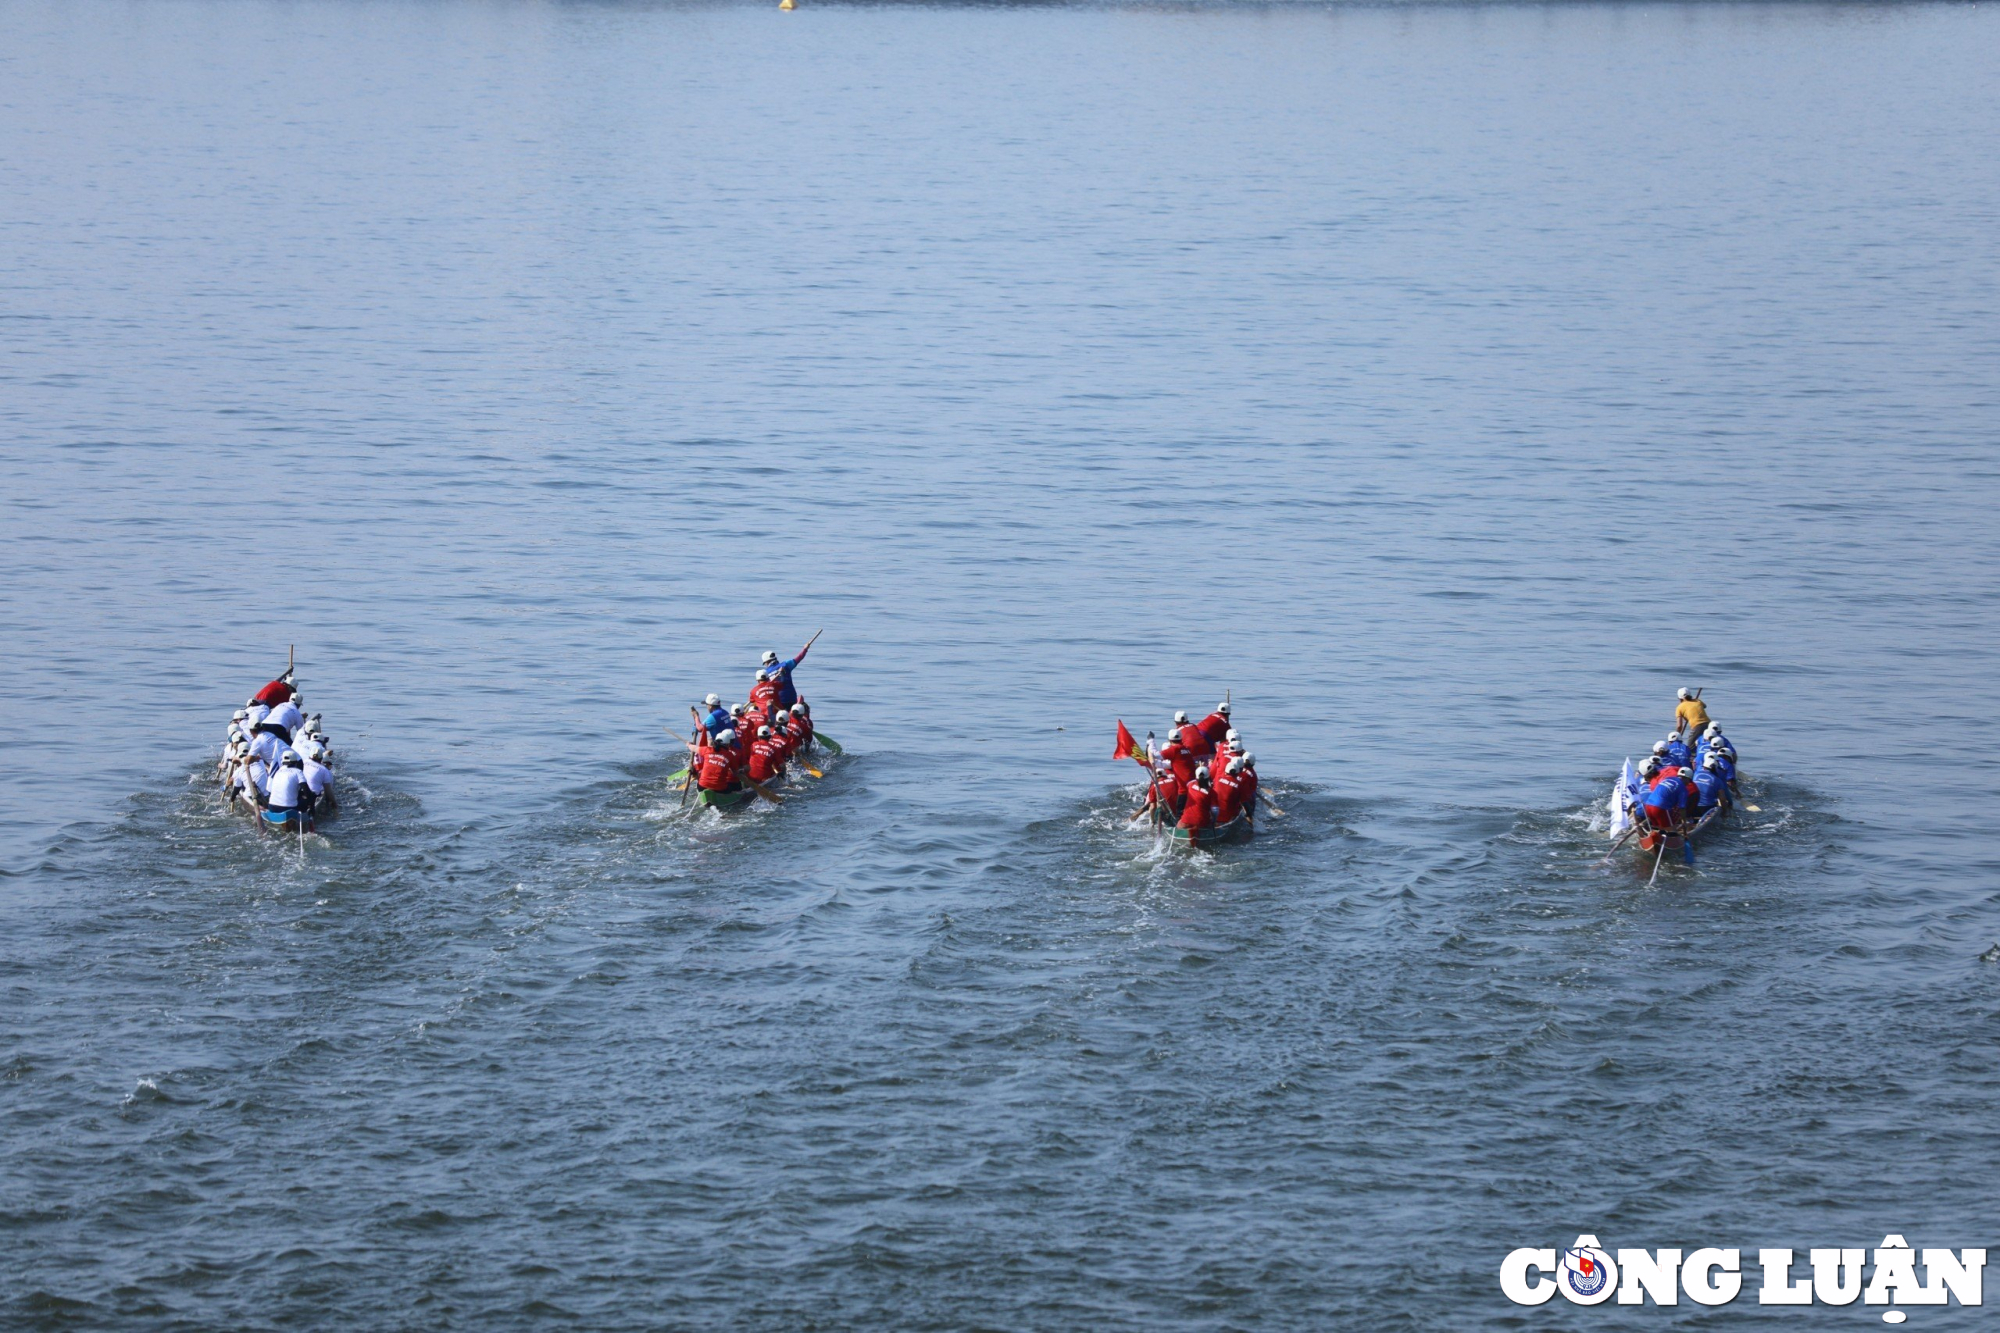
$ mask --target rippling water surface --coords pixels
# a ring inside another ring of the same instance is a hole
[[[1506,1250],[1594,1231],[1609,1245],[1991,1245],[2000,1077],[1993,802],[1999,745],[2000,7],[1016,8],[0,2],[0,1216],[8,1327],[1485,1328],[1515,1318],[1492,1275]],[[688,819],[665,781],[686,702],[826,627],[799,679],[846,754],[779,808]],[[1697,684],[1738,741],[1759,811],[1648,886],[1637,860],[1601,865],[1592,814],[1620,760],[1663,734],[1679,684]],[[1135,770],[1108,759],[1115,717],[1142,731],[1230,693],[1280,807],[1248,847],[1174,857],[1125,825]],[[302,687],[344,754],[349,807],[305,852],[224,817],[202,782],[225,716],[297,643]]]

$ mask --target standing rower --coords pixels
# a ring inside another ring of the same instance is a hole
[[[775,651],[767,650],[763,656],[761,666],[763,671],[775,681],[778,704],[788,709],[798,701],[798,694],[792,679],[792,673],[805,659],[811,646],[810,640],[794,658],[780,661]]]
[[[1684,687],[1678,691],[1678,700],[1673,728],[1676,736],[1685,733],[1690,741],[1697,736],[1708,726],[1710,721],[1706,707],[1694,691]]]
[[[1231,705],[1227,700],[1217,705],[1213,712],[1196,724],[1197,729],[1206,737],[1212,746],[1220,745],[1230,730]]]

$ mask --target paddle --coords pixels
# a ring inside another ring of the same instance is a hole
[[[743,780],[749,785],[758,796],[774,804],[783,804],[784,798],[776,795],[760,784],[753,780],[748,778],[746,774]]]
[[[844,753],[843,747],[829,736],[815,728],[814,737],[816,741],[826,746],[830,753],[837,756]]]
[[[1660,841],[1660,846],[1653,869],[1648,881],[1648,887],[1652,887],[1656,880],[1662,864],[1667,844],[1667,840],[1663,832]]]
[[[694,779],[694,766],[692,762],[681,772],[681,787],[679,805],[684,808]],[[701,721],[699,713],[690,705],[690,712],[697,724],[696,735],[700,734]],[[679,740],[678,734],[670,732]]]

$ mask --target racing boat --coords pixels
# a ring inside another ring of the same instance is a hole
[[[1205,829],[1191,830],[1172,825],[1168,826],[1169,836],[1176,845],[1201,848],[1219,844],[1247,841],[1254,834],[1254,822],[1247,811],[1241,811],[1236,817],[1224,824]]]

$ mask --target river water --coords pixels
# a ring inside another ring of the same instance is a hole
[[[2000,1101],[2000,919],[1990,813],[2000,772],[2000,6],[1039,7],[5,0],[0,14],[0,1175],[0,1323],[19,1328],[1488,1328],[1517,1319],[1493,1276],[1506,1251],[1596,1233],[1606,1245],[1991,1245]],[[825,628],[798,679],[845,754],[778,808],[688,820],[665,783],[686,703]],[[1758,809],[1650,887],[1636,857],[1601,866],[1592,817],[1620,761],[1664,734],[1678,685],[1696,685],[1737,742]],[[1136,770],[1109,758],[1116,718],[1143,732],[1229,695],[1280,808],[1248,847],[1171,857],[1125,826]],[[342,752],[349,808],[304,852],[222,816],[202,780],[229,711],[297,645],[300,685]],[[1673,1328],[1692,1306],[1570,1319]],[[1730,1318],[1803,1326],[1743,1296]]]

